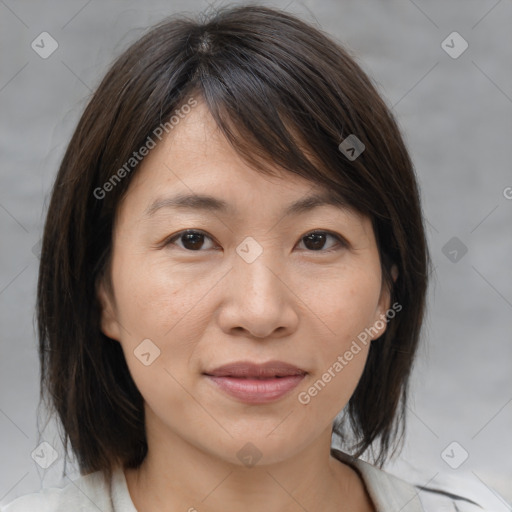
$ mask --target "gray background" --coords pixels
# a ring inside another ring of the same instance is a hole
[[[511,222],[512,218],[512,160],[512,2],[508,0],[466,1],[288,0],[265,3],[285,8],[322,28],[356,53],[359,63],[369,72],[400,123],[417,169],[435,269],[429,297],[429,312],[423,334],[423,345],[413,376],[412,398],[408,411],[408,433],[405,449],[388,470],[419,483],[442,482],[477,492],[496,503],[495,510],[510,510],[503,500],[512,501],[512,281],[510,267],[512,252]],[[206,1],[26,1],[0,0],[0,144],[1,150],[0,225],[1,241],[0,264],[0,503],[43,486],[67,484],[61,477],[62,450],[52,427],[42,437],[56,447],[61,457],[45,471],[30,458],[38,442],[36,419],[39,374],[34,329],[35,290],[38,266],[37,243],[41,236],[47,198],[61,156],[87,99],[115,56],[160,18],[176,12],[196,13],[208,6]],[[31,47],[31,42],[43,31],[49,32],[60,46],[48,59],[42,59]],[[470,44],[459,58],[449,57],[440,44],[455,30]],[[451,245],[445,246],[454,236],[468,251],[454,263]],[[465,453],[470,457],[455,470],[443,460],[442,452],[454,465]],[[454,441],[458,442],[453,451],[444,449]]]

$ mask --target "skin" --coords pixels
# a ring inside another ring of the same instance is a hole
[[[284,206],[322,189],[298,176],[284,172],[274,179],[249,168],[223,137],[201,100],[198,104],[143,161],[116,213],[111,270],[113,296],[101,282],[98,293],[102,306],[102,332],[121,344],[131,374],[145,401],[148,455],[140,468],[124,471],[134,505],[141,512],[186,510],[211,511],[260,511],[263,504],[267,512],[375,511],[358,472],[330,455],[332,421],[349,400],[364,369],[370,343],[361,346],[361,351],[305,406],[296,396],[318,380],[364,329],[375,324],[391,305],[389,292],[383,283],[378,251],[370,220],[354,211],[326,204],[304,213],[283,217]],[[276,402],[250,406],[227,396],[201,373],[240,359],[261,362],[278,360],[290,363],[308,372],[300,386]],[[210,194],[229,203],[236,215],[190,209],[161,208],[149,217],[145,212],[155,199],[188,192]],[[264,252],[249,264],[235,250],[248,235],[255,239]],[[147,367],[133,353],[143,339],[150,339],[161,352]],[[303,238],[315,229],[337,233],[348,242],[346,246],[327,234],[316,250]],[[236,455],[249,441],[262,456],[254,467],[246,467]],[[192,245],[179,236],[165,246],[165,239],[186,229],[200,230],[207,235]]]

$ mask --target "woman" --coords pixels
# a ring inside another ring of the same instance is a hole
[[[45,227],[38,287],[38,313],[42,395],[58,416],[83,476],[63,489],[52,488],[18,498],[2,509],[6,512],[90,510],[140,512],[190,510],[346,511],[414,511],[474,507],[469,500],[407,483],[380,469],[402,441],[408,380],[416,352],[424,313],[429,260],[414,170],[395,121],[366,75],[343,49],[318,30],[282,11],[256,6],[226,8],[203,22],[174,17],[155,27],[116,60],[89,103],[68,146],[55,183]],[[330,446],[333,432],[346,452]],[[373,465],[358,458],[368,452]]]

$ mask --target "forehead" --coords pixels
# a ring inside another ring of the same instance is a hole
[[[360,220],[362,216],[350,207],[340,195],[320,184],[276,166],[271,167],[272,176],[254,169],[234,149],[216,124],[204,102],[198,97],[198,104],[174,126],[172,130],[152,149],[139,166],[123,202],[128,202],[131,210],[136,211],[138,217],[151,217],[165,211],[197,211],[215,213],[233,217],[247,211],[263,216],[274,211],[282,217],[296,215],[310,211],[319,206],[333,207]]]
[[[148,154],[140,164],[130,186],[133,191],[158,187],[162,189],[183,189],[189,193],[212,192],[220,193],[237,188],[239,194],[243,194],[243,189],[252,190],[253,195],[260,191],[267,194],[278,188],[281,194],[289,195],[303,194],[312,190],[321,191],[322,187],[298,175],[271,165],[272,175],[253,169],[234,149],[216,124],[203,100],[198,96],[198,104],[174,126]]]

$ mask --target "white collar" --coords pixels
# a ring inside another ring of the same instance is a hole
[[[403,512],[424,512],[417,491],[414,486],[397,477],[378,468],[360,459],[355,459],[351,456],[335,448],[331,448],[331,454],[339,460],[349,465],[358,471],[376,508],[380,512],[395,512],[399,510]],[[113,472],[112,483],[112,494],[113,510],[117,512],[137,512],[130,496],[124,472],[120,467]]]
[[[339,460],[349,465],[358,471],[376,508],[380,512],[396,511],[407,512],[423,512],[423,508],[418,494],[420,492],[411,484],[365,461],[355,458],[336,448],[331,448],[331,454]]]

